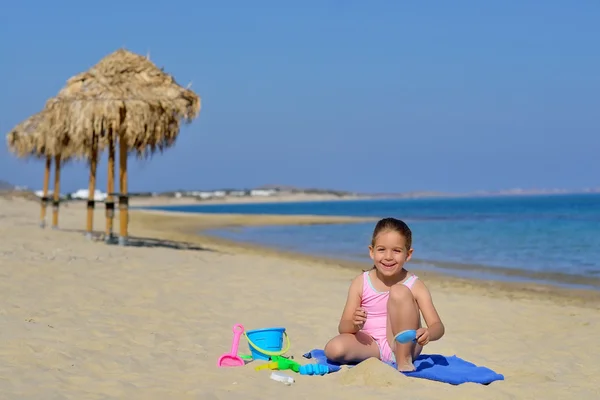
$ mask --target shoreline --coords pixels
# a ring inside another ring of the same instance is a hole
[[[366,194],[344,195],[297,193],[292,194],[288,193],[269,196],[241,197],[227,195],[223,197],[206,199],[180,198],[163,196],[149,197],[135,197],[131,198],[132,207],[144,209],[193,206],[230,205],[259,205],[285,203],[328,202],[361,201],[398,200],[446,200],[459,199],[515,198],[540,197],[600,195],[600,191],[548,192],[503,192],[452,194],[454,193],[426,194],[415,193],[399,194]]]
[[[284,225],[309,225],[333,223],[343,223],[373,221],[373,219],[364,219],[352,217],[339,217],[280,215],[207,214],[193,213],[194,218],[190,218],[190,213],[158,211],[137,210],[131,212],[133,221],[146,231],[150,230],[163,239],[178,240],[215,248],[229,253],[238,252],[267,255],[290,261],[305,261],[315,264],[359,272],[370,267],[367,263],[308,254],[249,242],[244,242],[220,237],[205,231],[215,229],[226,229],[255,226]],[[419,268],[419,264],[428,263],[423,261],[411,262],[410,269],[414,271],[428,282],[428,286],[438,289],[453,289],[468,290],[487,297],[499,297],[515,299],[524,299],[537,298],[555,302],[561,305],[576,304],[600,309],[600,290],[566,287],[551,283],[524,282],[460,277],[443,271],[433,271],[423,268]]]
[[[447,276],[477,280],[504,282],[512,282],[524,284],[528,283],[554,286],[560,288],[600,291],[600,278],[554,272],[545,272],[522,269],[516,267],[496,266],[455,261],[432,260],[413,257],[409,264],[415,266],[414,270],[432,272]],[[307,251],[295,250],[266,243],[230,238],[225,235],[221,235],[220,232],[230,230],[229,226],[215,229],[203,229],[201,234],[217,239],[229,240],[234,243],[242,243],[246,245],[268,248],[279,252],[304,255],[315,258],[329,257],[325,254],[313,253]],[[366,251],[363,258],[357,254],[344,258],[333,258],[341,262],[348,262],[360,264],[370,263]],[[260,228],[262,226],[251,226]],[[349,221],[352,223],[357,221]]]
[[[302,255],[320,259],[323,255],[287,249],[264,243],[224,237],[218,233],[206,232],[212,230],[229,230],[234,228],[255,227],[265,227],[279,225],[309,225],[347,223],[374,222],[379,218],[372,217],[336,216],[297,214],[230,214],[190,211],[170,210],[171,205],[139,207],[134,210],[150,213],[164,213],[183,216],[202,215],[203,225],[196,233],[216,239],[224,239],[232,243],[244,243],[244,245],[258,246],[280,252],[292,254],[296,257]],[[434,272],[440,275],[480,281],[511,282],[525,284],[536,284],[566,289],[600,291],[600,277],[592,277],[556,272],[548,272],[536,271],[501,265],[491,265],[453,261],[420,259],[416,257],[410,262],[416,271]],[[357,256],[337,260],[341,262],[361,263]],[[265,201],[253,204],[274,204]],[[214,222],[206,225],[207,220]],[[221,203],[225,205],[234,203]]]

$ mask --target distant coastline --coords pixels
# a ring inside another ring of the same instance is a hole
[[[482,190],[478,191],[461,193],[435,192],[429,192],[425,191],[421,192],[416,192],[380,194],[373,194],[372,197],[383,198],[423,198],[436,197],[451,198],[455,197],[460,198],[487,197],[512,196],[525,196],[548,195],[558,195],[591,194],[600,193],[600,187],[598,188],[588,188],[577,190],[555,189],[524,189],[518,188],[493,191]]]
[[[221,190],[219,196],[202,198],[190,192],[177,191],[173,192],[149,193],[132,194],[132,205],[137,206],[224,204],[291,202],[309,202],[382,199],[391,199],[464,198],[490,197],[529,196],[587,194],[595,194],[600,193],[600,188],[576,190],[550,189],[513,189],[494,191],[481,191],[461,193],[455,193],[428,191],[422,191],[399,193],[357,193],[337,190],[317,189],[307,189],[284,187],[269,187],[269,189],[259,188],[253,190],[272,190],[269,195],[239,195],[240,191],[233,192]]]
[[[433,191],[418,191],[391,193],[365,193],[331,189],[303,188],[281,185],[266,185],[252,189],[181,190],[158,192],[159,191],[133,192],[129,193],[132,206],[177,205],[240,203],[327,201],[381,199],[415,199],[438,198],[463,198],[486,197],[555,195],[588,194],[600,193],[600,188],[588,188],[577,190],[555,189],[527,189],[517,188],[502,190],[480,190],[471,192],[457,193]],[[21,197],[28,195],[42,197],[41,190],[34,191],[26,187],[12,185],[8,181],[0,180],[0,193],[4,195],[17,195]],[[89,195],[87,189],[80,189],[71,193],[61,193],[61,200],[66,201],[88,200]],[[102,202],[106,199],[106,194],[96,190],[94,196],[96,201]],[[52,195],[51,189],[47,195]]]

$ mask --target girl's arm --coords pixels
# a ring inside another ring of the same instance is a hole
[[[435,307],[430,292],[423,282],[417,279],[413,288],[416,301],[425,321],[429,335],[429,341],[439,340],[445,334],[445,328]]]
[[[352,281],[352,282],[349,288],[346,302],[338,327],[338,331],[340,334],[345,333],[356,333],[362,328],[354,324],[354,314],[361,304],[363,278],[361,274]]]

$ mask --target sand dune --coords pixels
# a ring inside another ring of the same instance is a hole
[[[335,332],[349,281],[357,271],[303,258],[293,258],[205,240],[192,249],[176,250],[159,241],[138,241],[155,247],[119,247],[88,241],[79,232],[85,221],[82,207],[72,206],[61,209],[61,230],[38,229],[38,205],[30,201],[0,199],[0,399],[218,399],[321,398],[344,399],[365,398],[476,399],[531,399],[600,398],[598,386],[600,343],[597,338],[600,323],[599,302],[591,293],[579,301],[564,301],[564,294],[553,296],[549,290],[523,290],[434,278],[430,285],[448,332],[444,338],[426,347],[427,353],[455,354],[503,373],[507,380],[486,386],[471,384],[455,386],[408,378],[372,359],[355,368],[322,377],[296,376],[296,383],[289,387],[268,379],[268,371],[257,372],[251,367],[220,369],[215,366],[218,356],[230,349],[232,324],[242,323],[249,329],[272,326],[285,326],[293,343],[290,353],[298,357],[309,349],[322,346]],[[137,214],[132,215],[132,234],[139,237],[189,238],[194,224]],[[103,230],[102,213],[98,210],[95,222],[97,230]],[[570,291],[570,299],[577,298],[577,293]],[[240,351],[248,353],[246,343]]]

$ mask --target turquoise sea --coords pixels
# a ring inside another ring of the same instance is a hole
[[[431,270],[464,277],[503,280],[530,281],[600,289],[600,194],[577,195],[517,196],[468,198],[396,199],[284,203],[171,206],[153,208],[168,211],[214,213],[334,215],[342,216],[395,217],[405,220],[413,230],[414,268]],[[209,233],[225,238],[271,246],[283,249],[336,258],[363,261],[367,267],[369,263],[367,248],[374,224],[369,222],[335,225],[279,226],[216,230]]]

